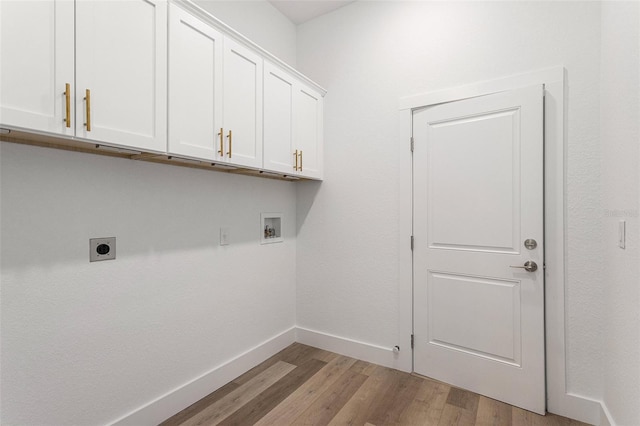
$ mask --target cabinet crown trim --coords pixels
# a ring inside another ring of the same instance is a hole
[[[243,44],[249,48],[255,50],[265,58],[271,61],[294,75],[299,79],[312,87],[320,93],[323,97],[327,94],[327,90],[297,70],[251,40],[220,20],[207,11],[190,0],[171,0],[171,3],[177,5],[198,18],[224,32],[229,36],[233,37],[236,41]]]

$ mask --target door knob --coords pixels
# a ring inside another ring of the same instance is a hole
[[[533,261],[526,261],[524,264],[524,266],[509,266],[512,268],[520,268],[524,269],[528,272],[535,272],[538,268],[537,264]]]

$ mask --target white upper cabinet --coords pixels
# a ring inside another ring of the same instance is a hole
[[[300,85],[295,94],[295,108],[294,115],[295,131],[294,135],[299,157],[298,166],[299,174],[304,177],[322,179],[323,163],[323,98],[320,93],[307,86]]]
[[[171,3],[169,25],[169,134],[168,153],[176,155],[219,163],[226,163],[245,167],[260,168],[262,163],[262,57],[254,51],[225,36],[210,25],[175,5]]]
[[[167,4],[161,0],[97,1],[76,0],[76,136],[84,138],[147,151],[165,152],[166,148],[166,107],[167,67],[166,56]]]
[[[57,134],[147,151],[164,152],[166,148],[166,3],[162,0],[98,1],[84,0],[49,0],[45,1],[0,1],[1,41],[0,123],[6,126]]]
[[[262,167],[262,143],[263,129],[262,101],[263,91],[263,59],[259,54],[236,42],[229,37],[225,37],[224,46],[223,120],[223,126],[225,133],[226,156],[229,163],[244,166],[258,168]]]
[[[73,136],[75,123],[71,120],[74,114],[73,102],[74,64],[74,3],[66,0],[55,1],[0,1],[0,124],[39,131]],[[67,83],[69,88],[67,101]]]
[[[324,90],[188,0],[70,0],[0,1],[0,126],[27,132],[40,132],[78,141],[131,149],[152,154],[140,157],[174,156],[246,169],[265,170],[292,176],[322,179],[322,114]]]
[[[264,81],[264,169],[294,175],[318,179],[322,179],[322,141],[323,99],[321,94],[301,82],[290,73],[268,62],[265,61]]]
[[[297,174],[297,154],[294,141],[294,98],[298,84],[296,79],[292,76],[269,62],[265,61],[264,70],[264,169],[272,171],[290,174]]]
[[[168,150],[170,154],[214,161],[226,159],[225,140],[226,135],[222,129],[222,79],[223,37],[221,33],[199,19],[174,5],[170,5],[169,14],[169,135]]]

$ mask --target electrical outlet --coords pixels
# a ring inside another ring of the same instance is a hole
[[[90,262],[93,262],[105,260],[112,260],[116,258],[116,237],[108,237],[106,238],[98,238],[90,239]]]
[[[228,228],[220,228],[220,245],[222,246],[229,245],[230,233],[230,229]]]

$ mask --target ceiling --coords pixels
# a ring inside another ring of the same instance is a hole
[[[324,0],[322,1],[310,0],[269,0],[269,2],[294,23],[297,25],[342,7],[354,1],[348,1]]]

